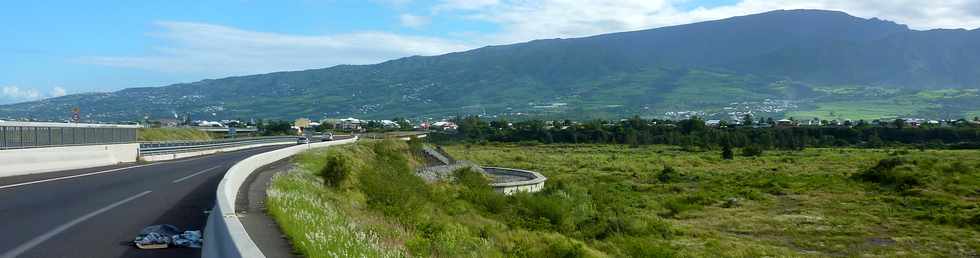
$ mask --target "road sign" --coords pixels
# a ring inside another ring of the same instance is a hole
[[[74,107],[72,110],[73,113],[72,118],[72,122],[76,123],[80,122],[80,108],[78,107]]]

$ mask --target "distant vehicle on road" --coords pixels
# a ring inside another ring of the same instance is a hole
[[[297,140],[297,144],[309,144],[310,142],[309,138],[305,137],[299,137]]]
[[[334,138],[333,134],[329,133],[327,133],[322,136],[321,141],[330,141],[334,140]]]

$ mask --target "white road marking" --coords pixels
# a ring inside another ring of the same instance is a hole
[[[223,165],[219,165],[219,166],[212,167],[195,173],[172,181],[174,183],[178,183],[185,180],[190,178],[215,169],[220,167]]]
[[[137,168],[149,166],[158,164],[160,163],[155,163],[151,164],[148,164],[126,167],[119,168],[102,171],[88,173],[76,175],[45,179],[42,180],[26,182],[8,185],[0,186],[0,190],[4,189],[11,188],[28,185],[48,182],[68,179],[81,177],[101,174],[119,171],[124,170]]]
[[[34,238],[29,241],[22,244],[13,249],[2,254],[0,257],[5,258],[13,258],[18,256],[55,236],[84,221],[107,211],[148,194],[153,191],[145,191],[112,204],[78,218],[59,226],[54,229]]]
[[[119,168],[102,171],[88,173],[76,175],[53,178],[34,181],[13,184],[0,186],[0,190],[22,186],[35,184],[56,181],[87,176],[89,176],[107,173],[130,169],[163,164],[177,163],[197,160],[205,158],[213,157],[215,155],[203,155],[203,156],[185,159],[176,160],[156,162],[148,164],[139,165]],[[183,180],[183,178],[173,182],[175,183]]]

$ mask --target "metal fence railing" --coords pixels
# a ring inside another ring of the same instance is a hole
[[[46,147],[80,145],[111,144],[137,142],[137,126],[129,126],[92,125],[82,124],[40,123],[14,123],[6,122],[0,124],[0,150],[7,149],[16,149]]]
[[[178,141],[156,142],[144,142],[140,143],[140,151],[141,155],[155,155],[179,153],[234,147],[248,145],[270,143],[297,142],[297,136],[273,136],[271,137],[259,137],[249,138],[227,139],[204,141]]]

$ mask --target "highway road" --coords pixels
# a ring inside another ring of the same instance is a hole
[[[225,172],[238,161],[255,154],[290,145],[259,148],[180,160],[146,164],[132,164],[12,177],[0,178],[0,258],[25,257],[42,257],[46,258],[71,257],[200,257],[200,249],[178,248],[155,250],[140,250],[129,244],[143,227],[155,224],[172,224],[184,230],[202,230],[207,217],[206,213],[214,204],[216,187]]]

